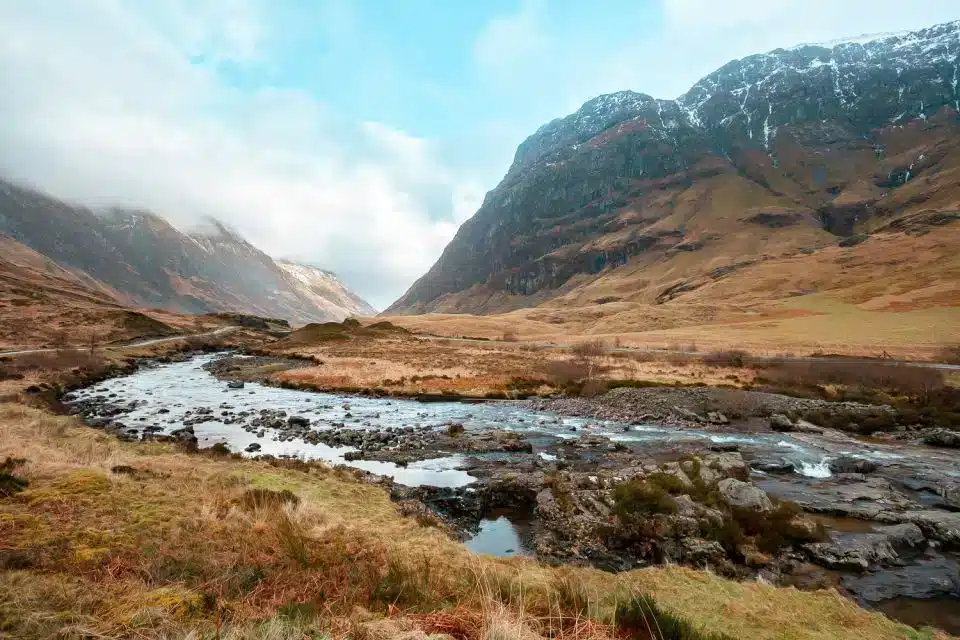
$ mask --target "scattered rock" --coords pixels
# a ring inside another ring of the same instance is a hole
[[[718,483],[717,488],[721,495],[731,507],[761,512],[770,512],[773,507],[769,498],[763,490],[751,484],[732,478],[727,478]]]
[[[924,443],[932,446],[954,448],[960,448],[960,432],[953,431],[945,429],[936,429],[925,432],[922,438]]]
[[[780,414],[773,414],[769,419],[769,425],[772,430],[780,432],[791,432],[795,430],[796,426],[786,415]]]
[[[879,468],[877,464],[871,460],[849,456],[842,456],[829,462],[829,467],[833,473],[865,474],[874,472]]]

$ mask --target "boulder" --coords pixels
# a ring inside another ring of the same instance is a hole
[[[296,427],[307,427],[310,425],[310,421],[308,418],[300,416],[292,416],[288,418],[287,423],[289,426]]]
[[[731,452],[727,453],[713,453],[702,456],[702,465],[715,470],[725,477],[730,478],[736,478],[742,480],[749,478],[749,469],[739,452]]]
[[[229,381],[227,387],[230,389],[243,389],[245,385],[246,384],[242,381]]]
[[[263,448],[262,447],[259,443],[250,443],[245,449],[246,452],[251,453],[259,451]]]
[[[731,507],[761,512],[770,512],[773,507],[769,498],[763,490],[749,483],[732,478],[728,478],[719,482],[717,486],[720,494]]]
[[[842,456],[829,462],[829,469],[834,473],[838,473],[865,474],[874,472],[878,469],[878,465],[874,462],[870,460],[849,456]]]
[[[926,542],[924,535],[918,526],[909,523],[880,528],[875,533],[836,533],[829,542],[808,544],[804,546],[812,561],[829,568],[841,570],[866,571],[893,564],[899,560],[899,552],[924,546]]]
[[[795,430],[796,426],[785,414],[772,414],[769,419],[769,426],[773,431],[784,432],[791,432]]]
[[[752,466],[753,469],[769,474],[791,474],[795,472],[796,470],[795,464],[783,458],[778,460],[763,460],[754,462]]]
[[[927,432],[923,435],[923,442],[932,446],[954,448],[960,448],[960,432],[953,431],[945,429],[935,429]]]

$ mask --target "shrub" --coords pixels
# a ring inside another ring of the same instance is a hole
[[[633,518],[659,514],[671,514],[677,511],[676,503],[664,488],[652,482],[640,479],[635,479],[617,485],[614,490],[614,512],[618,517],[628,520]]]
[[[745,364],[748,354],[740,350],[728,350],[726,351],[719,351],[713,352],[702,357],[702,360],[705,365],[721,367],[742,368]]]
[[[601,356],[606,353],[606,348],[604,344],[600,339],[578,343],[571,347],[571,353],[580,358],[589,358]]]
[[[508,329],[503,332],[501,339],[502,342],[516,342],[519,340],[519,336],[518,332],[514,329]]]
[[[7,498],[26,489],[29,483],[23,478],[13,474],[14,470],[26,462],[24,459],[7,457],[4,462],[0,463],[0,498]]]
[[[955,345],[941,348],[934,357],[934,360],[941,363],[960,365],[960,345]]]

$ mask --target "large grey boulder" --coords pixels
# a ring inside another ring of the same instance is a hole
[[[933,446],[953,448],[960,448],[960,432],[953,431],[945,429],[935,429],[925,433],[923,437],[923,442],[929,445]]]
[[[791,432],[795,430],[796,426],[786,415],[780,414],[772,414],[769,419],[769,425],[772,430],[780,432]]]
[[[866,571],[896,563],[899,559],[899,552],[925,546],[926,542],[923,533],[917,525],[909,523],[887,527],[883,527],[872,533],[844,533],[834,534],[830,542],[806,544],[805,549],[813,562],[829,568],[841,570]]]
[[[728,478],[719,482],[717,486],[721,495],[731,507],[761,512],[768,512],[772,510],[773,506],[767,494],[761,489],[749,483],[732,478]]]
[[[830,470],[834,473],[843,473],[864,474],[871,473],[877,470],[878,466],[875,462],[866,459],[849,456],[842,456],[829,463]]]

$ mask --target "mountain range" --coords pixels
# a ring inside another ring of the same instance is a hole
[[[184,233],[159,216],[146,211],[116,208],[100,212],[61,201],[35,190],[0,180],[0,234],[48,259],[80,278],[86,285],[126,306],[159,308],[184,313],[237,312],[284,319],[297,324],[341,320],[347,317],[376,315],[376,310],[352,292],[331,272],[287,261],[276,261],[217,220],[210,220],[203,231]]]
[[[544,125],[518,147],[510,170],[472,218],[465,222],[434,266],[383,314],[460,313],[493,314],[529,307],[587,306],[622,301],[652,306],[778,299],[847,287],[852,303],[885,308],[897,304],[956,304],[960,299],[957,257],[960,190],[960,20],[918,31],[823,45],[802,45],[736,60],[709,74],[676,100],[662,100],[629,90],[593,98],[572,114]],[[891,240],[908,255],[936,256],[934,264],[889,261]],[[843,260],[869,262],[871,277],[847,268]],[[911,292],[911,301],[894,300]]]

